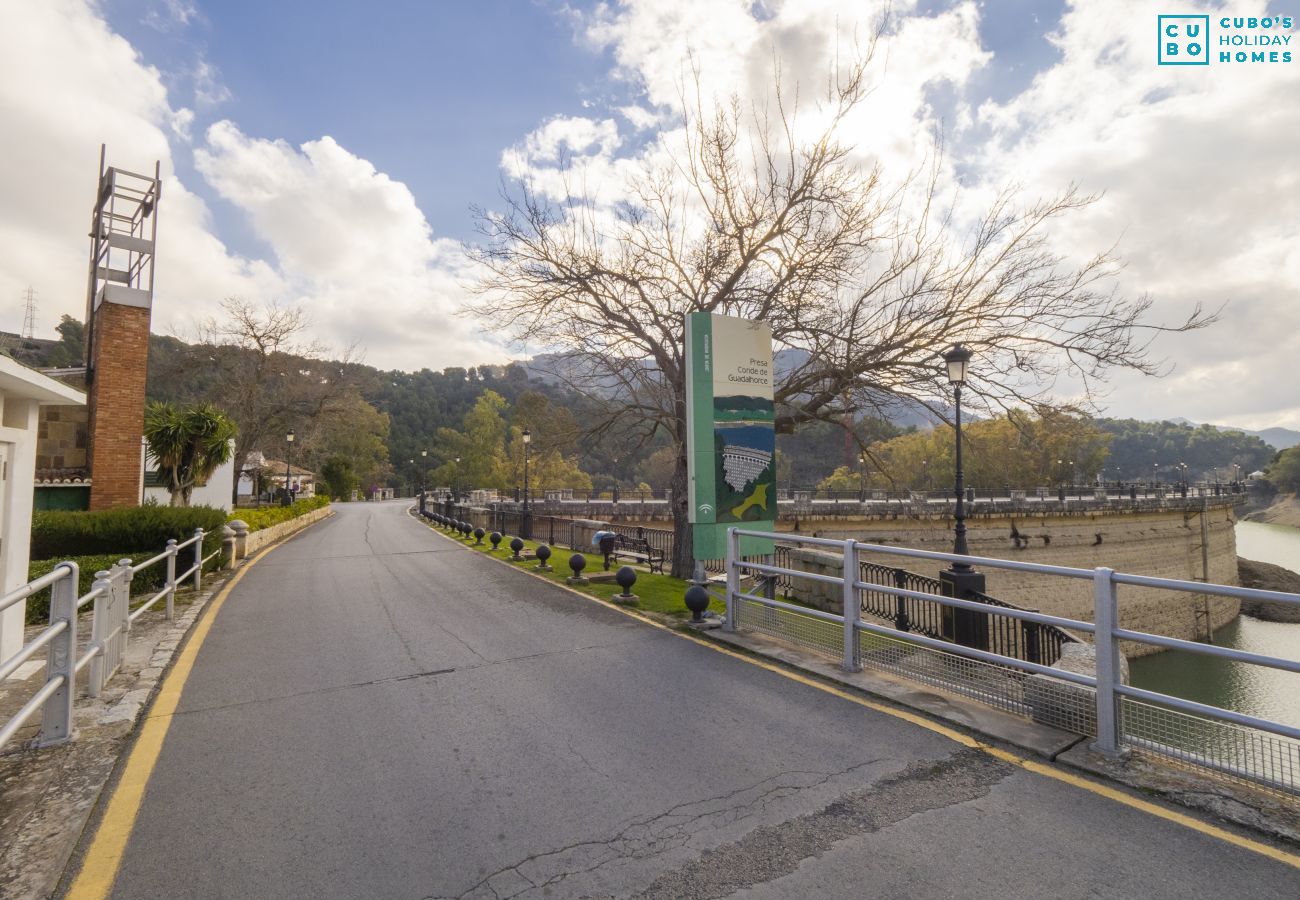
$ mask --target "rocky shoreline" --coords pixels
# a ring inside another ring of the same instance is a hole
[[[1283,525],[1300,528],[1300,499],[1294,494],[1280,495],[1267,507],[1250,511],[1241,518],[1245,521],[1257,522],[1266,524]]]
[[[1300,574],[1278,565],[1238,558],[1239,583],[1244,587],[1300,594]],[[1254,600],[1242,600],[1241,613],[1266,621],[1300,623],[1300,605]]]

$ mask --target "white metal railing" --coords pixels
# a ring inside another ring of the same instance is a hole
[[[204,529],[199,528],[186,541],[169,540],[164,551],[137,565],[125,558],[110,569],[97,572],[93,586],[85,595],[78,596],[80,572],[77,563],[65,560],[48,573],[0,597],[0,612],[45,590],[50,590],[50,624],[26,642],[14,656],[0,663],[0,682],[39,652],[48,647],[44,683],[0,729],[0,749],[40,710],[44,714],[35,746],[46,746],[66,741],[73,737],[73,707],[77,674],[88,666],[87,695],[98,697],[106,681],[118,670],[124,657],[132,624],[164,598],[166,619],[173,620],[176,591],[188,581],[196,593],[201,589],[203,567],[220,555],[229,565],[235,559],[236,532],[224,528],[222,546],[203,556]],[[131,582],[136,575],[158,564],[165,565],[165,584],[131,611]],[[91,604],[90,639],[78,657],[78,611]],[[188,549],[192,564],[183,573],[177,574],[177,559]]]
[[[870,656],[863,648],[863,634],[887,640],[889,646],[939,652],[957,668],[984,663],[1017,677],[1042,676],[1086,690],[1091,708],[1085,720],[1096,737],[1094,748],[1112,756],[1127,748],[1163,754],[1271,787],[1300,792],[1300,727],[1128,685],[1121,681],[1121,639],[1300,674],[1300,661],[1125,629],[1119,625],[1119,585],[1300,605],[1300,595],[1209,583],[1121,573],[1105,567],[1086,569],[968,556],[859,542],[781,534],[782,541],[840,550],[844,559],[844,572],[857,572],[859,552],[947,562],[1092,582],[1094,621],[1089,622],[836,576],[778,567],[740,557],[740,537],[772,538],[770,533],[732,528],[728,540],[725,629],[744,627],[740,614],[747,605],[785,616],[802,629],[819,622],[842,633],[842,667],[856,672]],[[1094,636],[1096,651],[1096,675],[1075,673],[861,620],[860,591],[866,590],[931,601],[955,608],[1055,626]],[[740,590],[742,575],[747,572],[813,580],[842,585],[845,616],[812,609]],[[810,644],[829,652],[829,641],[824,633]]]

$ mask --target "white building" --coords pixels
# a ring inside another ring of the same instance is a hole
[[[38,410],[43,405],[84,405],[87,401],[84,393],[26,367],[7,357],[0,356],[0,591],[7,593],[27,583],[38,432]],[[9,658],[22,647],[26,603],[20,602],[0,614],[0,660]]]
[[[235,483],[235,470],[232,439],[232,455],[230,460],[221,466],[204,482],[196,486],[191,493],[190,506],[206,506],[231,511]],[[143,461],[142,494],[141,503],[152,500],[161,505],[171,505],[171,494],[159,473],[156,461],[145,450]]]

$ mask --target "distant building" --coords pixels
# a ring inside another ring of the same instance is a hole
[[[240,472],[238,494],[241,502],[253,500],[258,495],[274,494],[285,487],[286,477],[286,461],[268,458],[257,450],[248,455],[244,470]],[[316,476],[314,472],[297,466],[289,466],[289,488],[299,498],[315,497],[316,492]]]

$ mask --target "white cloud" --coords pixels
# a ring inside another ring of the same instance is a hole
[[[199,12],[195,4],[189,0],[160,0],[145,15],[143,22],[158,31],[166,32],[176,28],[185,28],[193,21],[199,18]]]
[[[307,308],[316,329],[333,342],[356,340],[366,349],[369,363],[385,368],[445,367],[503,360],[502,346],[457,314],[474,301],[466,286],[472,279],[471,266],[455,242],[435,239],[409,190],[327,137],[294,148],[285,142],[250,138],[226,120],[208,129],[206,146],[196,152],[196,167],[221,196],[245,213],[259,236],[272,249],[290,294]]]
[[[201,58],[196,62],[191,75],[193,84],[195,104],[201,108],[211,108],[227,102],[232,98],[230,90],[220,81],[220,70],[205,59]]]

